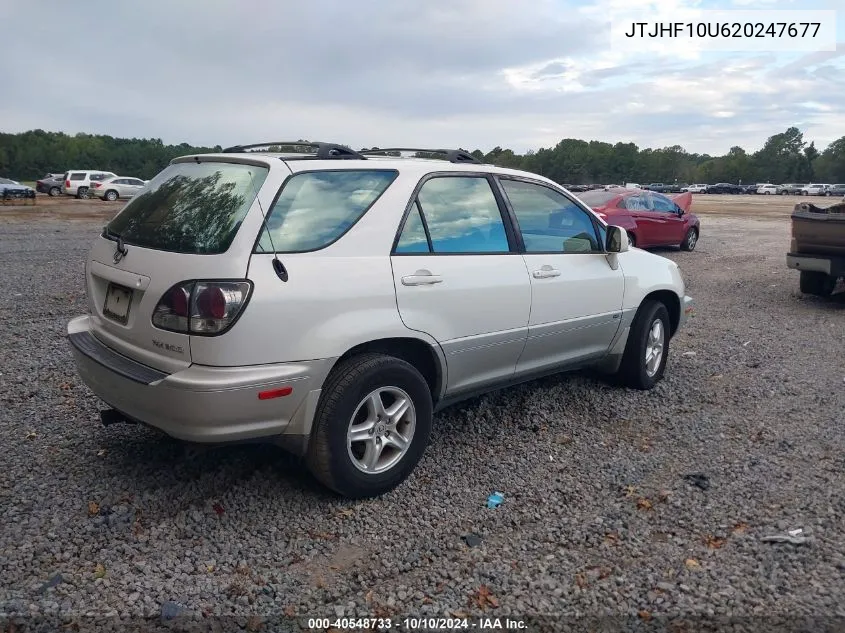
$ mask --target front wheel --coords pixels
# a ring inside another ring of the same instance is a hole
[[[836,278],[823,272],[811,271],[800,271],[800,289],[802,293],[825,297],[830,296],[835,288],[836,284]]]
[[[62,190],[58,187],[51,187],[48,193],[50,197],[56,197],[60,195]]]
[[[789,193],[788,191],[784,190],[783,192],[782,190],[780,195],[788,195]]]
[[[643,390],[651,390],[663,377],[668,356],[668,348],[670,333],[670,325],[669,314],[664,304],[654,300],[646,300],[641,305],[630,331],[618,376],[622,383],[632,388]]]
[[[697,243],[698,235],[698,231],[694,228],[690,228],[687,232],[683,241],[680,246],[681,250],[686,251],[693,251]]]
[[[433,407],[428,384],[416,368],[402,360],[388,355],[369,353],[347,359],[337,366],[327,378],[316,414],[307,456],[309,468],[315,477],[329,488],[348,498],[363,498],[381,495],[398,486],[415,468],[427,445],[432,425]]]

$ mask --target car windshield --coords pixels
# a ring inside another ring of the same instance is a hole
[[[618,197],[618,193],[611,191],[594,190],[579,194],[577,197],[590,207],[598,207],[603,206],[612,200]]]
[[[244,164],[211,162],[195,163],[174,163],[159,173],[140,194],[135,196],[107,227],[108,232],[120,236],[126,243],[158,250],[195,254],[219,254],[227,250],[268,174],[268,168]]]

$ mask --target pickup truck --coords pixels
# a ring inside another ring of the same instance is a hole
[[[688,185],[676,184],[652,183],[643,187],[643,189],[659,193],[681,193],[683,188]]]
[[[787,258],[787,267],[800,271],[800,289],[802,293],[820,296],[828,296],[832,294],[839,279],[845,276],[845,201],[823,209],[812,203],[797,203],[791,215],[791,243]]]

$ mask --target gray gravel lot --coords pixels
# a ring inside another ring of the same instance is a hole
[[[97,401],[76,377],[64,331],[68,319],[85,311],[82,271],[86,249],[102,222],[0,222],[0,429],[3,439],[0,481],[0,613],[103,617],[116,628],[138,617],[171,613],[240,616],[217,622],[267,631],[247,616],[458,615],[523,618],[534,614],[567,616],[546,624],[561,631],[577,616],[623,615],[630,626],[671,617],[735,616],[751,629],[796,617],[845,616],[845,292],[825,301],[799,295],[797,275],[785,267],[789,222],[707,216],[696,252],[661,251],[681,265],[697,314],[672,344],[666,379],[651,393],[614,388],[583,374],[548,379],[469,402],[438,415],[427,455],[407,483],[383,499],[347,503],[328,494],[279,449],[255,445],[197,450],[137,426],[100,427]],[[760,537],[800,527],[811,540],[803,545],[765,543]],[[505,493],[504,505],[488,511],[484,500],[494,489]],[[704,490],[683,476],[705,474]],[[462,537],[480,535],[481,544],[469,548]]]

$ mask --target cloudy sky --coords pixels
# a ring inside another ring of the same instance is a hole
[[[652,148],[680,144],[690,151],[720,154],[737,144],[754,151],[771,135],[797,124],[821,148],[845,133],[845,8],[839,0],[150,0],[129,3],[112,0],[3,0],[0,57],[3,61],[0,106],[0,131],[17,132],[35,128],[163,139],[166,143],[229,144],[304,138],[346,143],[356,147],[397,145],[527,149],[553,146],[563,137],[632,142]],[[671,20],[684,9],[793,9],[834,9],[839,5],[835,52],[806,53],[762,52],[706,52],[695,49],[631,52],[612,45],[609,19],[642,19],[656,11]]]

